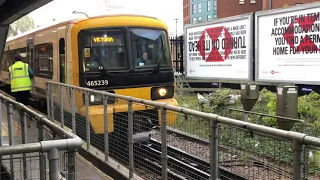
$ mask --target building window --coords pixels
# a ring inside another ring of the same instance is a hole
[[[197,19],[195,18],[193,18],[192,23],[196,23]]]
[[[212,6],[211,0],[209,1],[207,1],[207,11],[211,11],[212,7],[211,4]]]
[[[211,15],[207,15],[207,20],[213,19],[212,18],[212,16]]]
[[[198,3],[198,11],[200,14],[201,10],[201,3]]]
[[[255,1],[257,0],[250,0],[250,4],[251,2],[252,4],[257,2]]]
[[[244,0],[239,0],[239,4],[244,4]]]
[[[196,14],[197,12],[197,8],[196,4],[193,4],[193,14]]]
[[[217,15],[215,13],[214,18],[217,18]]]
[[[213,8],[216,12],[217,8],[217,1],[215,0],[213,3]]]
[[[202,17],[200,17],[198,18],[199,22],[202,20]]]

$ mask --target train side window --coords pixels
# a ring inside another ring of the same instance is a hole
[[[7,71],[6,68],[7,55],[7,51],[4,51],[2,56],[1,63],[1,70],[3,71]]]
[[[61,83],[65,83],[66,81],[65,77],[66,73],[66,69],[65,54],[65,40],[64,38],[60,38],[59,43],[59,53],[60,69],[60,81]]]
[[[8,51],[4,51],[3,54],[2,59],[2,63],[1,61],[2,66],[1,67],[3,68],[0,68],[4,71],[8,71],[8,70],[9,65],[8,67],[9,63],[8,59],[9,61],[8,56]]]
[[[43,43],[45,44],[40,44],[35,46],[35,59],[34,57],[35,63],[35,72],[36,76],[42,77],[45,78],[52,79],[53,75],[53,47],[52,43]]]
[[[15,62],[14,57],[16,54],[17,50],[10,50],[8,51],[7,62],[7,68],[8,70],[10,66],[15,63],[14,60]]]

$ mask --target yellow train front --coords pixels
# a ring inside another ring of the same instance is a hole
[[[140,16],[130,16],[123,15],[117,16],[98,17],[81,21],[73,25],[71,32],[73,76],[74,85],[100,90],[108,91],[113,93],[166,103],[173,105],[177,105],[176,99],[173,99],[174,91],[174,76],[172,66],[167,29],[166,25],[161,21],[155,18]],[[134,119],[135,132],[147,131],[160,123],[160,111],[140,104],[133,103]],[[117,129],[127,126],[127,122],[128,102],[117,99],[110,98],[108,108],[109,132],[113,132]],[[93,129],[96,134],[100,134],[104,133],[104,112],[102,98],[94,95],[89,96],[90,105],[89,109],[90,121]],[[77,103],[79,110],[79,114],[85,117],[84,95],[78,92]],[[167,114],[167,120],[169,125],[174,123],[177,117],[173,113]]]
[[[32,101],[46,103],[46,81],[54,81],[128,96],[161,102],[173,105],[178,105],[173,97],[175,89],[174,82],[174,76],[168,38],[167,27],[164,22],[156,18],[136,15],[112,15],[78,19],[62,22],[51,26],[38,28],[32,31],[7,40],[2,61],[1,82],[7,85],[11,84],[8,78],[8,67],[12,64],[13,56],[18,53],[23,54],[24,59],[34,71],[35,75],[34,83],[35,87],[32,91]],[[134,103],[133,108],[135,115],[135,132],[148,131],[151,127],[159,125],[161,119],[159,110]],[[127,102],[110,99],[108,103],[108,130],[110,134],[127,126],[127,115],[128,109]],[[93,135],[98,136],[104,133],[104,114],[102,98],[90,94],[89,116]],[[82,133],[81,137],[85,139],[85,99],[84,94],[76,91],[77,132]],[[66,126],[71,126],[71,100],[70,91],[64,90],[63,95],[63,102]],[[60,96],[58,88],[53,88],[55,119],[60,120]],[[175,124],[177,116],[173,113],[167,116],[168,125]],[[136,120],[143,123],[140,125]]]

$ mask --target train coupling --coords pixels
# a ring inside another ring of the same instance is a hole
[[[157,132],[154,130],[149,130],[151,131],[137,133],[133,134],[133,142],[135,143],[139,143],[148,144],[151,138],[151,136],[155,134]]]

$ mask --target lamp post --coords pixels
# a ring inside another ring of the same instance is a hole
[[[177,48],[178,44],[177,27],[177,23],[178,19],[177,18],[175,19],[176,23],[176,31],[175,46],[175,50],[176,58],[175,56],[176,68],[175,66],[176,71],[179,70],[178,67],[178,52],[177,54],[178,46]]]
[[[178,19],[175,19],[176,23],[176,39],[177,37],[177,23]]]
[[[76,10],[71,13],[76,14],[84,14],[89,20],[89,18],[88,14],[87,14],[83,12],[77,12]]]

